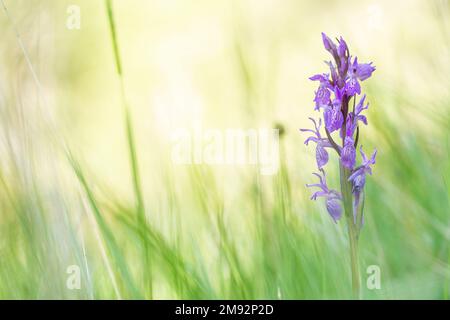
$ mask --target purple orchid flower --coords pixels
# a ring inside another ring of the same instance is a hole
[[[319,169],[326,165],[329,159],[329,155],[325,148],[330,148],[332,147],[327,138],[321,138],[320,129],[322,124],[322,120],[320,118],[318,126],[316,122],[313,118],[309,118],[313,123],[315,128],[314,130],[310,129],[300,129],[300,131],[305,132],[310,132],[315,135],[307,138],[304,142],[307,146],[310,141],[316,142],[316,159],[317,165]]]
[[[372,74],[376,69],[373,65],[372,67],[372,62],[367,64],[368,63],[365,63],[359,64],[357,58],[356,56],[352,65],[351,73],[355,75],[360,81],[363,81],[370,77]]]
[[[347,136],[345,139],[344,147],[342,148],[341,157],[341,161],[345,168],[351,169],[354,167],[356,159],[356,153],[354,145],[354,142],[352,137]]]
[[[358,81],[357,77],[356,77],[352,75],[352,76],[349,77],[345,85],[345,91],[348,96],[352,96],[358,94],[358,96],[361,92],[361,87]]]
[[[359,234],[364,223],[364,190],[367,174],[372,174],[372,167],[375,163],[376,149],[369,159],[360,148],[362,164],[357,167],[357,160],[356,149],[360,139],[359,123],[368,124],[367,117],[361,113],[370,106],[366,101],[366,95],[362,96],[356,105],[357,95],[361,94],[361,82],[369,78],[376,69],[371,63],[359,63],[357,57],[352,58],[347,44],[342,37],[333,42],[326,34],[322,32],[322,39],[324,47],[332,56],[334,61],[326,62],[330,70],[330,75],[324,74],[317,74],[309,79],[320,82],[319,88],[315,93],[315,111],[323,111],[326,137],[321,135],[321,118],[318,126],[312,118],[315,129],[301,129],[301,131],[314,133],[304,141],[306,145],[311,141],[316,142],[316,161],[321,174],[314,173],[319,179],[319,183],[313,184],[307,184],[307,187],[316,187],[320,189],[312,195],[311,199],[315,200],[319,197],[325,197],[327,210],[334,222],[338,221],[345,212],[347,223],[351,254],[350,254],[354,297],[359,297],[360,287],[360,279],[357,255],[357,251]],[[331,160],[326,148],[333,148],[339,157],[341,193],[329,188],[326,181],[324,166]],[[333,137],[335,131],[339,131],[339,136]],[[354,108],[348,107],[351,101]],[[340,139],[336,143],[335,138]]]
[[[331,53],[334,58],[338,57],[338,51],[336,46],[332,40],[324,33],[322,31],[322,39],[324,46],[327,51]]]
[[[361,121],[362,122],[366,125],[368,124],[366,116],[362,115],[362,111],[366,110],[369,108],[369,104],[368,102],[365,106],[364,104],[366,96],[365,93],[358,103],[355,108],[355,124],[357,124],[357,121]]]
[[[347,72],[349,67],[350,58],[349,60],[349,51],[346,43],[342,37],[340,37],[338,48],[339,64],[339,72],[342,78]]]
[[[334,92],[335,97],[332,103],[325,107],[324,115],[325,126],[329,132],[333,132],[341,128],[344,120],[343,115],[341,111],[341,108],[344,91],[335,85]]]
[[[354,133],[358,125],[358,122],[362,122],[363,124],[367,125],[368,123],[366,116],[361,114],[363,110],[368,110],[369,104],[368,102],[365,106],[364,104],[366,96],[367,95],[363,95],[363,96],[358,103],[355,108],[355,112],[349,112],[347,116],[346,123],[346,136],[353,136]]]
[[[353,204],[354,218],[356,223],[358,209],[360,205],[362,197],[364,197],[363,192],[366,180],[366,173],[372,174],[371,166],[375,164],[375,161],[377,150],[375,149],[370,159],[368,159],[362,150],[362,145],[360,151],[363,161],[362,165],[355,169],[348,179],[348,181],[352,183],[352,192],[354,196]],[[361,211],[361,227],[364,223],[364,217]]]
[[[362,159],[362,164],[353,170],[352,173],[348,179],[352,184],[352,189],[354,193],[358,192],[364,188],[365,182],[365,177],[367,173],[372,175],[372,170],[371,166],[375,164],[377,151],[376,148],[369,159],[362,150],[362,145],[360,148],[360,152]]]
[[[333,105],[337,106],[340,108],[341,108],[345,95],[345,91],[343,88],[339,88],[339,86],[335,86],[333,92],[335,97],[333,101]]]
[[[331,83],[337,84],[340,80],[341,79],[338,75],[337,71],[334,65],[331,61],[325,61],[325,62],[328,66],[330,70],[331,76]]]
[[[348,96],[352,96],[356,94],[360,95],[361,91],[361,87],[358,81],[363,81],[370,77],[375,70],[375,68],[372,63],[366,64],[367,63],[359,64],[356,56],[351,66],[348,71],[348,79],[346,85],[346,92]]]
[[[325,109],[324,114],[325,125],[328,131],[331,132],[335,131],[341,128],[342,126],[343,121],[343,117],[340,106],[334,105],[329,106]]]
[[[365,106],[364,104],[366,96],[365,93],[358,103],[355,108],[355,118],[357,121],[359,120],[363,122],[365,125],[369,124],[367,122],[367,118],[363,115],[361,115],[361,112],[368,109],[369,105],[369,103],[368,102]]]
[[[323,32],[322,39],[324,47],[331,55],[334,61],[326,62],[330,70],[329,74],[324,73],[311,76],[310,80],[319,82],[319,87],[315,92],[315,111],[323,111],[323,117],[326,135],[321,134],[322,119],[318,119],[318,124],[311,118],[314,124],[314,129],[301,129],[302,132],[310,132],[314,134],[305,140],[306,146],[311,141],[316,142],[316,158],[317,166],[323,175],[314,174],[320,178],[320,183],[311,186],[319,187],[321,190],[313,194],[313,199],[322,196],[327,198],[326,207],[335,222],[342,214],[342,201],[344,196],[354,197],[354,203],[358,203],[360,195],[364,187],[367,173],[371,174],[371,167],[375,162],[376,151],[369,160],[361,150],[362,164],[357,167],[357,155],[356,148],[359,141],[359,127],[361,123],[367,125],[367,118],[362,112],[370,107],[366,100],[366,95],[362,96],[355,105],[356,96],[361,94],[361,82],[369,78],[376,69],[371,63],[359,63],[357,57],[351,58],[347,43],[341,36],[335,43]],[[338,193],[334,190],[330,190],[326,184],[324,168],[330,160],[328,148],[334,149],[338,154],[342,168],[349,173],[343,181],[348,181],[351,185],[352,194],[348,195]],[[339,138],[342,142],[335,142],[332,135],[335,131],[339,131]],[[354,103],[354,108],[349,107],[350,100]]]
[[[307,184],[306,187],[316,187],[320,188],[320,191],[316,191],[311,197],[312,200],[316,200],[319,197],[326,197],[326,204],[327,210],[331,217],[336,222],[341,218],[342,214],[342,204],[341,206],[342,197],[340,193],[335,190],[329,189],[327,185],[325,171],[322,169],[320,169],[322,175],[318,173],[312,173],[319,178],[319,183],[313,184]]]
[[[329,105],[331,100],[330,101],[331,94],[330,89],[332,88],[327,74],[318,74],[309,78],[310,80],[315,81],[319,81],[320,83],[318,90],[315,92],[315,96],[314,101],[316,104],[315,110],[320,110],[320,108],[323,108]]]

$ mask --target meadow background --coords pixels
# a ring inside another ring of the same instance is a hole
[[[320,32],[343,37],[361,61],[373,61],[377,68],[372,78],[362,83],[371,106],[368,112],[369,126],[362,128],[360,139],[366,150],[378,149],[377,163],[367,185],[365,224],[359,244],[364,299],[449,299],[450,281],[450,1],[387,1],[209,0],[117,0],[113,2],[118,45],[122,58],[123,80],[128,109],[124,109],[104,0],[4,0],[0,7],[0,287],[1,299],[340,299],[352,298],[347,236],[344,223],[333,224],[322,201],[309,201],[311,193],[304,184],[314,182],[314,148],[305,146],[298,128],[309,127],[308,116],[316,116],[312,102],[315,86],[307,77],[326,70],[324,60],[330,58],[322,46]],[[171,159],[171,132],[200,121],[207,128],[285,128],[280,141],[280,171],[274,176],[262,176],[256,166],[175,165]],[[369,290],[365,287],[367,266],[378,265],[381,271],[381,290]],[[81,29],[72,31],[66,27],[69,5],[81,7]],[[81,290],[69,290],[67,267],[77,264],[81,271]],[[328,165],[329,183],[337,188],[338,166]],[[134,162],[130,160],[130,141],[133,147]]]

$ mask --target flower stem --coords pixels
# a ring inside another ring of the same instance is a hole
[[[358,257],[358,240],[355,233],[350,231],[349,232],[350,250],[351,260],[352,282],[352,286],[353,298],[356,299],[361,299],[360,280],[359,262]]]
[[[344,209],[348,227],[348,231],[350,248],[351,273],[352,275],[352,290],[354,299],[360,299],[361,295],[360,291],[360,276],[358,254],[358,228],[355,219],[353,209],[352,187],[348,179],[350,175],[350,170],[344,167],[341,162],[340,167],[340,177],[341,191],[343,199]]]

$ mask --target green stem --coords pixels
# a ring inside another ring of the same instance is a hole
[[[360,282],[360,275],[358,255],[358,240],[356,236],[355,232],[353,232],[349,231],[350,251],[351,260],[352,282],[352,286],[353,298],[356,299],[360,299],[361,297]]]
[[[359,260],[358,259],[358,228],[355,221],[353,210],[352,186],[348,179],[350,175],[350,170],[344,167],[341,162],[340,167],[340,175],[341,191],[343,199],[344,209],[348,227],[348,231],[350,248],[351,273],[352,275],[352,290],[354,299],[361,299]]]

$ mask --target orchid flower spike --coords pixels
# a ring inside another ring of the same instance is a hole
[[[313,199],[325,196],[327,209],[334,221],[339,220],[342,212],[341,203],[344,197],[336,191],[329,189],[326,183],[324,167],[330,162],[329,149],[336,149],[339,159],[339,164],[347,174],[344,181],[351,184],[352,196],[353,205],[358,204],[366,181],[366,174],[372,174],[372,167],[375,163],[376,151],[368,159],[360,147],[360,152],[362,163],[357,166],[357,155],[356,148],[360,139],[359,134],[361,124],[367,125],[368,121],[364,111],[368,109],[369,105],[366,101],[366,95],[358,96],[362,92],[361,83],[371,77],[376,68],[372,63],[360,63],[357,57],[351,57],[347,42],[341,37],[334,41],[323,32],[322,39],[325,49],[331,55],[332,61],[327,62],[330,72],[314,74],[309,79],[319,84],[314,97],[314,110],[322,114],[325,132],[321,134],[322,124],[322,117],[317,121],[311,118],[315,129],[299,129],[303,132],[308,132],[312,134],[305,141],[306,146],[310,142],[316,143],[316,164],[322,174],[314,174],[320,178],[320,184],[307,185],[310,187],[317,187],[321,189],[313,194]],[[338,132],[337,137],[333,138],[333,132]]]

